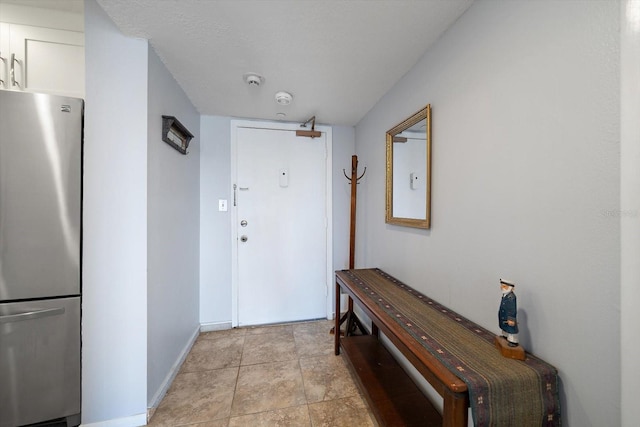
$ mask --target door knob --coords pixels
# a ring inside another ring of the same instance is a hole
[[[248,223],[246,220],[242,220],[240,223],[240,224],[242,227],[246,227]]]
[[[248,238],[246,235],[244,235],[240,237],[241,242],[247,242]]]

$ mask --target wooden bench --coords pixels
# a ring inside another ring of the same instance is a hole
[[[377,306],[371,303],[359,287],[353,286],[352,279],[339,270],[336,274],[336,313],[340,313],[340,296],[343,291],[355,302],[372,321],[372,335],[352,336],[349,325],[343,338],[339,332],[335,334],[335,354],[339,356],[341,348],[379,424],[385,426],[467,426],[469,400],[466,384],[447,369],[444,365],[421,346],[409,333]],[[379,331],[383,333],[433,387],[442,397],[444,401],[442,416],[378,339]],[[353,315],[353,304],[349,304],[350,309],[342,319],[336,314],[335,331],[340,331],[340,322],[346,318],[348,325]]]
[[[467,427],[469,406],[476,425],[558,426],[562,424],[557,369],[527,352],[523,361],[505,357],[495,347],[495,334],[398,280],[379,269],[342,270],[336,273],[336,312],[339,313],[340,296],[342,291],[349,295],[349,308],[344,318],[335,318],[335,354],[339,355],[341,348],[373,412],[381,425],[398,426],[432,426],[437,425]],[[378,339],[380,330],[443,398],[442,417],[435,409]],[[360,321],[352,322],[354,302],[372,321],[371,336],[353,336],[352,324],[364,331]],[[345,337],[341,339],[340,326],[344,319],[348,322]]]

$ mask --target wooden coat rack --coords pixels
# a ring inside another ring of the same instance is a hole
[[[351,206],[350,213],[351,211],[350,220],[350,246],[349,265],[349,269],[354,269],[355,259],[355,245],[356,223],[356,211],[357,189],[357,185],[366,173],[366,166],[363,172],[359,177],[357,175],[358,159],[356,155],[352,155],[352,160],[351,177],[347,176],[344,168],[343,173],[351,185]]]
[[[351,187],[350,225],[350,242],[349,265],[349,269],[354,269],[355,265],[355,248],[356,226],[356,212],[357,190],[357,185],[364,176],[366,172],[366,166],[360,176],[358,176],[358,159],[356,155],[352,155],[351,177],[347,176],[345,169],[343,169],[343,173],[350,183]],[[356,327],[363,334],[367,333],[365,329],[356,316],[352,316],[353,310],[353,301],[349,296],[348,301],[348,311],[340,320],[340,325],[346,321],[347,325],[345,334],[355,331]],[[336,316],[339,316],[339,307],[336,307]],[[335,333],[334,328],[332,328],[330,333]]]

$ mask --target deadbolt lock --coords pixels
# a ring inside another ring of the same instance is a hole
[[[246,235],[244,235],[240,237],[241,242],[247,242],[248,238]]]

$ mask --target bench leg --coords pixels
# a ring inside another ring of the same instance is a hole
[[[468,423],[468,409],[469,405],[467,393],[455,393],[445,389],[443,413],[443,427],[467,427]]]
[[[335,291],[335,313],[334,336],[334,349],[335,355],[340,355],[340,325],[342,321],[340,317],[340,309],[341,289],[340,285],[336,282]]]
[[[372,329],[371,334],[376,337],[379,338],[379,330],[378,326],[374,323],[372,321]]]
[[[364,335],[368,334],[366,330],[363,326],[360,321],[355,315],[353,309],[353,301],[351,297],[348,298],[348,308],[346,313],[340,318],[341,287],[336,280],[335,293],[335,322],[331,332],[334,334],[334,351],[335,355],[340,355],[340,327],[342,323],[346,321],[345,337],[351,335],[353,330],[357,329]],[[375,331],[377,337],[377,326],[373,325]]]

